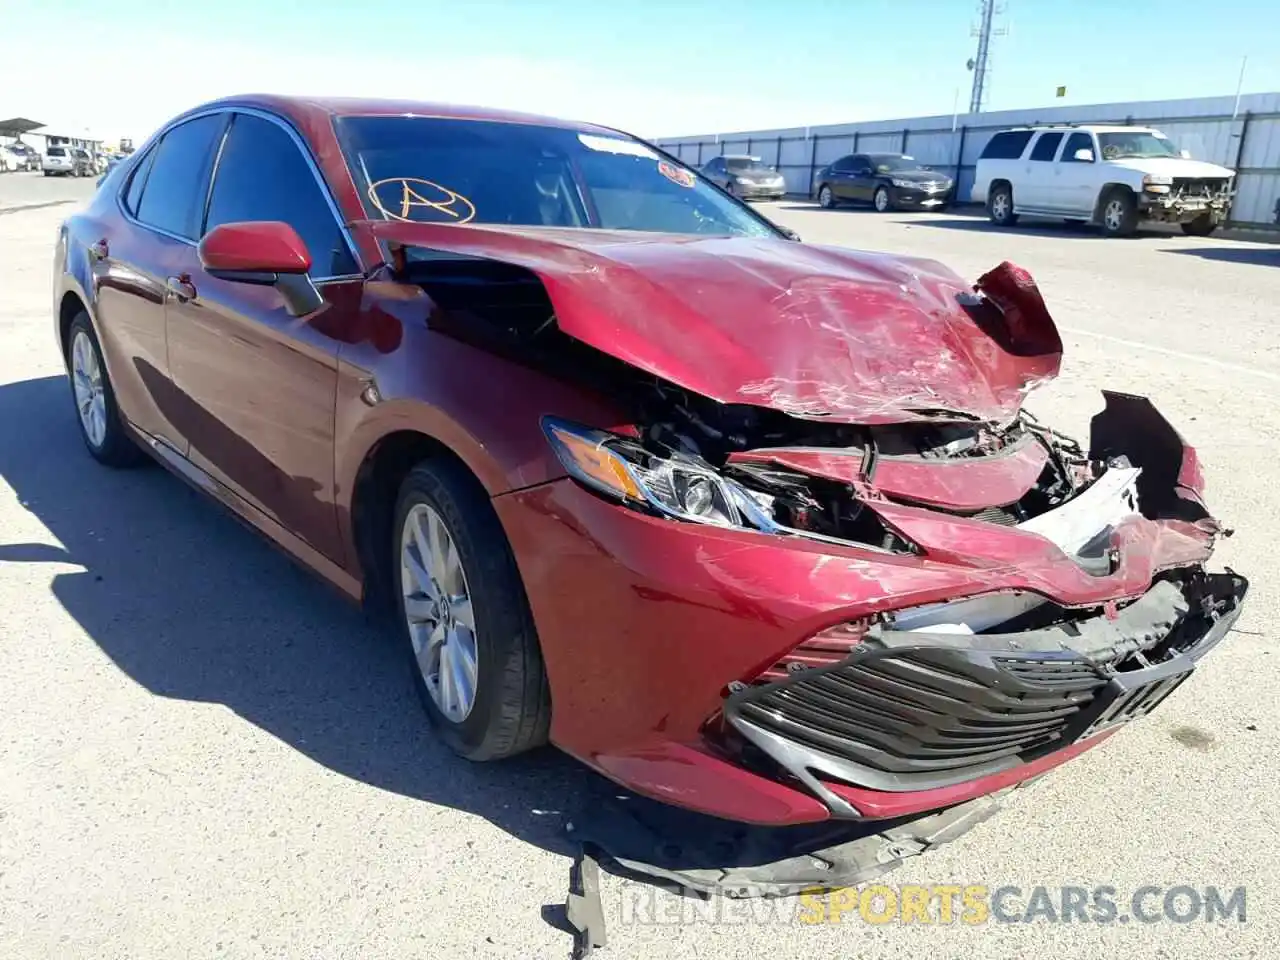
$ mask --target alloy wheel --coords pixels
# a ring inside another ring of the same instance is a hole
[[[1124,222],[1126,210],[1123,202],[1119,197],[1109,201],[1104,210],[1104,224],[1109,231],[1115,232],[1121,229]]]
[[[992,199],[992,214],[996,220],[1001,221],[1007,218],[1010,207],[1010,199],[1008,193],[1000,192],[995,195]]]
[[[820,189],[819,196],[819,203],[821,207],[830,208],[833,204],[833,196],[829,186],[824,186]]]
[[[101,448],[105,442],[107,429],[105,391],[102,372],[95,348],[85,331],[77,331],[72,344],[72,373],[74,394],[82,428],[92,447]]]
[[[889,210],[890,202],[888,193],[885,188],[880,188],[876,193],[874,199],[875,203],[875,207],[878,212],[885,212]]]
[[[472,604],[465,572],[455,542],[439,513],[428,504],[418,503],[407,512],[401,534],[401,550],[403,606],[416,661],[432,701],[448,721],[462,723],[474,707],[478,685],[478,653]]]

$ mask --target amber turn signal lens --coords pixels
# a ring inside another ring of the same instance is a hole
[[[623,499],[641,501],[645,499],[639,486],[622,460],[605,446],[603,442],[558,423],[548,422],[545,426],[546,432],[562,464],[578,479]]]

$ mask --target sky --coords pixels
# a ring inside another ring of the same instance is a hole
[[[211,98],[245,92],[400,97],[508,108],[606,124],[651,138],[940,114],[967,110],[971,77],[964,65],[976,50],[977,0],[352,0],[207,0],[0,0],[0,38],[4,38],[0,118],[18,115],[138,143],[170,116]],[[998,22],[1008,33],[993,40],[988,110],[1234,94],[1243,57],[1248,56],[1244,92],[1280,92],[1280,0],[1008,0]],[[1067,87],[1066,99],[1054,99],[1059,85]]]

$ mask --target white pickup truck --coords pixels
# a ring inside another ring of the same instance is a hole
[[[1190,158],[1157,129],[1133,126],[1057,125],[1013,129],[993,135],[978,160],[972,199],[985,204],[991,221],[1001,227],[1015,224],[1020,214],[1098,223],[1107,236],[1132,234],[1141,221],[1174,222],[1188,235],[1209,236],[1226,218],[1232,194],[1235,170]]]

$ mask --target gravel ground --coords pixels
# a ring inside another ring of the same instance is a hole
[[[56,224],[72,206],[0,215],[0,654],[8,680],[0,712],[0,922],[0,956],[22,958],[567,956],[570,940],[544,917],[564,900],[569,861],[561,836],[564,819],[598,784],[594,776],[550,750],[496,767],[455,761],[426,733],[397,652],[349,606],[159,469],[114,474],[95,466],[81,448],[49,325],[50,252]],[[1270,470],[1278,436],[1280,247],[1160,235],[1107,242],[1082,229],[1028,227],[1001,234],[968,217],[829,212],[783,202],[766,210],[810,240],[934,256],[973,277],[1007,257],[1033,271],[1061,325],[1068,350],[1062,378],[1032,400],[1035,411],[1082,435],[1105,386],[1150,395],[1201,451],[1216,512],[1238,531],[1218,557],[1251,577],[1254,591],[1236,632],[1158,714],[1034,786],[1005,812],[953,845],[888,875],[892,883],[1115,886],[1122,901],[1142,884],[1247,887],[1247,923],[867,925],[852,914],[839,924],[809,925],[788,914],[795,901],[678,924],[638,922],[643,917],[676,918],[684,901],[609,877],[603,891],[612,944],[602,957],[882,958],[1275,957],[1277,800],[1280,658],[1274,652],[1280,502]],[[16,176],[0,177],[0,209],[85,196],[90,185]]]

